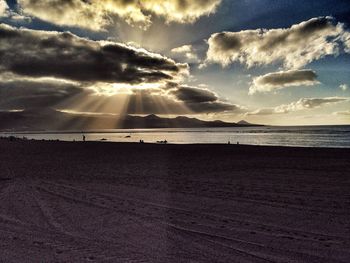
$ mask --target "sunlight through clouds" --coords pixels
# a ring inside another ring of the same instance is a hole
[[[214,0],[9,0],[0,0],[0,111],[9,111],[18,109],[48,112],[52,110],[61,110],[100,114],[154,114],[176,116],[180,114],[235,122],[244,118],[249,122],[269,124],[300,121],[290,116],[303,115],[306,111],[320,115],[338,116],[332,112],[346,112],[349,104],[345,101],[333,102],[329,98],[349,98],[350,21],[345,15],[350,9],[337,0],[332,4],[318,3],[323,8],[318,10],[312,0],[298,4],[297,0],[271,2],[267,0],[249,1]],[[298,16],[287,16],[291,9],[298,12]]]
[[[22,8],[24,13],[58,25],[72,26],[85,28],[93,30],[102,30],[114,23],[115,17],[123,18],[130,25],[146,29],[152,24],[152,16],[162,17],[168,23],[172,22],[183,23],[192,23],[202,16],[213,13],[222,0],[132,0],[128,1],[122,0],[102,0],[80,1],[52,0],[39,1],[35,0],[19,0],[20,7]]]

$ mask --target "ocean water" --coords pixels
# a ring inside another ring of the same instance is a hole
[[[86,141],[100,141],[106,139],[103,141],[124,142],[138,142],[143,139],[145,143],[154,143],[165,140],[169,143],[180,144],[213,144],[211,143],[219,144],[236,143],[252,145],[270,145],[287,146],[310,147],[333,147],[350,148],[350,125],[344,126],[303,126],[283,127],[279,126],[251,127],[223,128],[197,128],[175,129],[145,129],[123,130],[114,130],[92,131],[82,133],[81,131],[61,132],[49,132],[1,133],[2,137],[12,135],[19,137],[25,137],[29,139],[46,140],[81,141],[83,133],[86,137]]]

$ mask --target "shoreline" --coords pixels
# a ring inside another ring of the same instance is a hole
[[[111,144],[142,145],[167,145],[190,146],[222,146],[226,145],[226,147],[252,147],[281,148],[294,149],[292,148],[301,149],[319,149],[348,150],[350,151],[350,147],[345,146],[343,147],[336,147],[314,146],[304,146],[282,145],[260,145],[254,144],[232,143],[175,143],[169,142],[165,143],[157,142],[128,142],[105,140],[87,140],[85,141],[81,140],[71,141],[73,140],[47,139],[32,139],[16,137],[12,140],[8,137],[0,137],[0,141],[8,141],[31,142],[40,142],[63,143],[72,143],[79,144],[77,143],[88,144],[95,144],[93,143],[102,144]]]
[[[328,125],[324,124],[316,125],[318,124],[310,125],[274,125],[263,124],[259,125],[247,125],[227,127],[184,127],[180,128],[178,127],[170,128],[165,127],[143,128],[121,128],[101,130],[60,130],[19,130],[15,131],[5,130],[0,130],[0,134],[37,134],[35,133],[42,134],[51,134],[51,133],[55,134],[76,133],[119,133],[117,132],[123,133],[123,131],[133,131],[136,133],[140,130],[144,131],[145,130],[172,130],[205,129],[223,129],[246,128],[261,128],[265,127],[280,128],[290,128],[294,127],[298,128],[303,127],[346,127],[350,126],[350,124],[332,124]]]
[[[222,129],[173,129],[129,130],[110,131],[94,133],[92,130],[89,134],[81,131],[61,133],[6,133],[0,133],[0,136],[9,136],[40,140],[82,141],[84,136],[87,141],[138,142],[155,143],[159,141],[166,141],[172,144],[237,144],[267,146],[307,147],[332,148],[350,148],[350,126],[325,126],[313,128],[304,128],[301,130],[298,128],[275,127]]]

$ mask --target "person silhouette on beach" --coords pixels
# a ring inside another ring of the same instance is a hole
[[[83,135],[83,136],[83,140],[85,143],[86,139],[85,135]]]

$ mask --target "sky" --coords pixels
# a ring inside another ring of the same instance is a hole
[[[278,125],[350,124],[350,4],[348,0],[243,0],[71,0],[0,0],[0,112],[8,112],[32,110],[39,112],[50,109],[71,114],[113,114],[117,115],[132,114],[139,115],[156,114],[160,116],[174,117],[180,115],[209,120],[218,119],[233,122],[244,120],[255,123]]]

